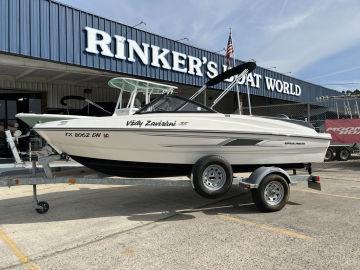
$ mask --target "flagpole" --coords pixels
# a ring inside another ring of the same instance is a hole
[[[238,112],[241,116],[242,112],[240,111],[242,110],[241,106],[242,108],[241,104],[239,90],[239,86],[237,82],[236,84],[236,93],[237,97],[238,107],[239,112]],[[236,65],[235,48],[233,51],[233,67],[237,66]],[[230,30],[230,35],[232,35],[231,31],[231,27]],[[237,77],[236,75],[234,79],[236,80],[236,76]],[[234,48],[234,45],[233,46]]]

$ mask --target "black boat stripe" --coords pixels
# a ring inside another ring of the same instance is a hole
[[[254,139],[235,139],[230,141],[223,145],[226,146],[253,146],[263,141],[264,140]]]
[[[263,140],[254,139],[250,139],[244,138],[246,139],[228,139],[218,144],[214,145],[170,145],[162,145],[160,146],[167,147],[177,147],[182,148],[180,147],[189,148],[209,147],[211,148],[212,147],[226,146],[224,147],[233,146],[254,146],[259,143],[265,141]]]

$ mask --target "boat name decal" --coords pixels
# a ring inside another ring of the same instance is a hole
[[[141,127],[145,126],[158,127],[158,126],[165,127],[163,126],[167,127],[176,126],[177,122],[175,121],[162,121],[164,120],[156,121],[148,120],[144,121],[138,120],[131,120],[126,122],[126,126],[133,126],[141,128]]]

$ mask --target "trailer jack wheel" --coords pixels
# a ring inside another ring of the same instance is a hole
[[[37,186],[35,185],[33,185],[33,204],[35,209],[37,213],[41,214],[45,214],[49,210],[50,206],[49,206],[48,202],[44,201],[38,201],[37,194]]]
[[[37,206],[38,206],[35,210],[38,212],[36,213],[42,214],[46,213],[49,209],[49,204],[45,201],[40,201]]]

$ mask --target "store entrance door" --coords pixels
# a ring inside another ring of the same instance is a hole
[[[41,93],[23,93],[11,92],[5,94],[3,90],[0,93],[0,158],[6,158],[11,157],[11,152],[7,144],[5,134],[5,130],[10,129],[8,130],[14,131],[16,128],[16,124],[18,124],[18,128],[23,132],[26,132],[26,125],[20,121],[16,119],[15,115],[20,112],[29,113],[41,113]],[[27,145],[25,141],[20,144],[23,145]]]

